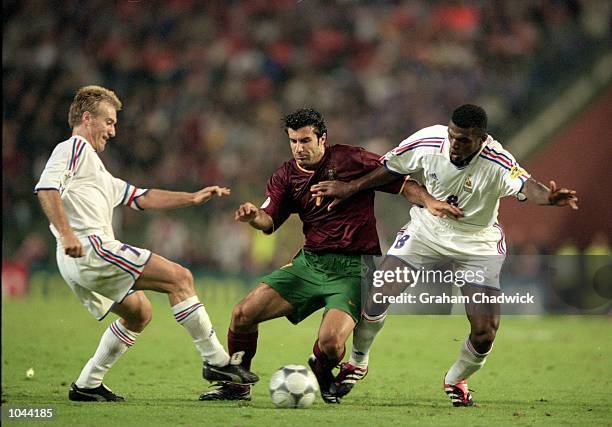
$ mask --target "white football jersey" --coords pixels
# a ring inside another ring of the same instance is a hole
[[[459,220],[438,218],[432,215],[425,209],[414,207],[411,211],[411,217],[431,222],[432,221],[464,231],[474,231],[492,226],[496,223],[500,197],[515,196],[521,200],[526,199],[521,192],[525,182],[531,176],[520,167],[512,155],[489,135],[477,155],[466,166],[459,168],[450,162],[448,134],[447,126],[437,125],[419,130],[406,139],[396,148],[389,152],[381,159],[385,167],[392,173],[404,175],[412,174],[422,170],[424,177],[424,183],[429,193],[438,200],[444,200],[461,208],[465,216]]]
[[[122,204],[137,210],[142,210],[138,204],[137,199],[145,194],[148,190],[135,187],[113,176],[107,171],[98,155],[91,145],[83,138],[79,136],[74,136],[69,139],[60,143],[56,146],[47,163],[35,188],[34,192],[46,189],[54,189],[59,191],[61,200],[70,226],[78,237],[83,237],[94,234],[107,236],[114,239],[114,233],[112,227],[112,214],[115,207]],[[55,227],[50,225],[54,237],[59,238],[59,234]]]

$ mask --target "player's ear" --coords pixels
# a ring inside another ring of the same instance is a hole
[[[324,145],[326,141],[327,134],[326,133],[322,133],[324,134],[319,138],[319,143],[322,145]]]

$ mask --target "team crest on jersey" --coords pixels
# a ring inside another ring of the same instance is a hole
[[[326,180],[332,181],[336,179],[336,172],[335,167],[334,165],[330,165],[326,170],[325,172],[325,176]]]
[[[473,189],[473,186],[471,174],[470,176],[469,174],[464,183],[463,189],[467,192],[472,193]]]
[[[511,168],[510,173],[510,177],[511,179],[515,179],[519,177],[520,175],[527,174],[527,172],[523,169],[517,165],[515,165]]]

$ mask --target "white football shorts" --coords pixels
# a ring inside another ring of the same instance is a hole
[[[506,252],[505,236],[501,227],[497,224],[476,232],[469,232],[457,230],[440,224],[424,223],[418,218],[412,220],[400,229],[394,242],[386,254],[402,260],[415,270],[430,270],[438,268],[442,265],[449,265],[456,277],[461,277],[471,285],[500,289],[500,274]]]
[[[60,273],[68,285],[91,314],[99,320],[103,319],[109,312],[113,304],[122,302],[125,297],[131,293],[135,282],[141,275],[145,265],[151,257],[151,251],[128,245],[108,237],[97,235],[91,235],[81,239],[84,247],[84,257],[74,258],[65,255],[63,247],[58,243],[56,256]]]

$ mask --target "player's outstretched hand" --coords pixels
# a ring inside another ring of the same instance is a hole
[[[64,235],[62,235],[60,239],[66,255],[75,258],[81,257],[84,255],[84,251],[83,246],[80,241],[75,235],[75,234],[71,232]]]
[[[249,202],[247,202],[240,205],[240,207],[236,210],[235,215],[235,220],[242,222],[249,222],[255,219],[260,208]]]
[[[231,192],[230,188],[215,186],[209,186],[211,187],[206,187],[200,190],[194,194],[194,204],[199,205],[205,203],[215,196],[221,197],[230,194]]]
[[[435,216],[443,218],[452,217],[456,219],[463,217],[464,215],[463,211],[457,207],[448,203],[447,202],[433,199],[433,200],[427,203],[426,207],[431,214]]]
[[[310,187],[311,189],[312,197],[316,197],[317,206],[319,206],[323,197],[328,197],[333,198],[327,209],[328,211],[334,208],[338,204],[356,192],[350,183],[339,181],[322,181]]]
[[[577,204],[578,200],[576,196],[576,191],[563,188],[557,188],[555,181],[550,181],[550,185],[548,199],[551,205],[560,206],[569,206],[575,210],[579,209]]]

